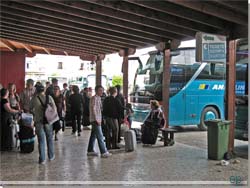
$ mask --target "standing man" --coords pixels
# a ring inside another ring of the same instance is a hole
[[[124,110],[126,109],[125,106],[125,100],[123,96],[120,91],[121,90],[121,86],[120,85],[116,85],[117,90],[117,94],[116,99],[118,99],[118,100],[121,104],[123,108],[123,109],[120,113],[118,121],[119,126],[118,127],[118,143],[120,143],[121,139],[121,125],[124,119]]]
[[[58,80],[55,78],[52,79],[52,83],[46,90],[46,95],[49,95],[53,97],[54,93],[54,87],[57,86],[58,86]]]
[[[20,102],[21,110],[22,108],[25,113],[28,113],[30,109],[30,102],[35,92],[34,83],[35,82],[31,79],[28,79],[26,82],[26,88],[21,92],[20,97]]]
[[[65,83],[63,85],[63,91],[62,89],[61,93],[64,97],[65,98],[66,98],[66,94],[69,89],[68,90],[68,85],[69,84]]]
[[[117,90],[116,87],[111,87],[109,90],[110,96],[109,96],[104,99],[103,106],[103,116],[105,117],[106,123],[106,132],[105,136],[107,148],[110,149],[121,149],[117,146],[118,140],[118,119],[120,114],[123,109],[123,108],[120,103],[116,98],[117,94]],[[112,131],[112,137],[111,134],[110,134]]]
[[[101,85],[97,85],[95,88],[95,93],[96,93],[90,100],[90,122],[92,126],[91,134],[89,139],[88,150],[88,156],[98,156],[98,153],[94,151],[95,140],[97,137],[99,148],[101,153],[101,157],[107,158],[108,157],[112,155],[112,154],[108,152],[105,144],[101,126],[102,120],[102,106],[101,97],[103,94],[103,88]]]

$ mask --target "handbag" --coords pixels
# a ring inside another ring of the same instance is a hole
[[[54,106],[53,103],[49,103],[49,97],[50,96],[46,95],[46,102],[44,105],[40,97],[38,96],[37,96],[41,104],[44,108],[44,115],[46,119],[49,124],[52,124],[59,120],[59,118],[55,104]]]

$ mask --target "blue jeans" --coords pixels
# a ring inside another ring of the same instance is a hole
[[[39,162],[41,162],[45,161],[45,138],[46,138],[48,153],[48,158],[51,159],[54,157],[54,153],[53,138],[53,126],[48,124],[36,123],[35,127],[37,136],[38,137],[38,141],[39,157]]]
[[[90,137],[88,147],[88,152],[94,152],[95,140],[97,138],[98,143],[101,154],[106,153],[107,151],[106,145],[105,144],[103,135],[102,131],[102,127],[95,122],[91,122],[92,128]]]

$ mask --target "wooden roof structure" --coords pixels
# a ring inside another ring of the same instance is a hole
[[[31,1],[27,0],[11,1],[2,0],[0,4],[1,12],[1,17],[0,21],[1,25],[0,38],[23,43],[28,46],[39,46],[46,49],[52,49],[70,54],[77,54],[87,60],[94,59],[97,55],[117,52],[121,49],[132,48],[141,48],[154,45],[160,42],[166,42],[174,39],[181,40],[186,40],[193,39],[197,31],[221,34],[225,35],[230,39],[243,37],[247,37],[248,33],[248,0],[242,0],[229,1],[223,0],[196,1],[178,0],[145,1],[139,0],[93,0],[73,1],[57,0]],[[31,52],[29,47],[23,47],[27,52]]]

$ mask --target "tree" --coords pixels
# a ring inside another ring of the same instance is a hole
[[[113,76],[112,81],[112,86],[121,85],[122,87],[123,83],[123,79],[122,76],[115,76],[117,75]]]

